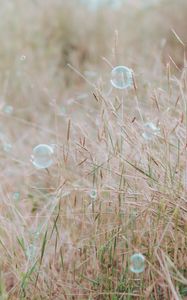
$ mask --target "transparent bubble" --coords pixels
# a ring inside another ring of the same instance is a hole
[[[3,146],[3,150],[8,153],[9,152],[12,150],[12,145],[9,143],[4,143]]]
[[[131,272],[132,272],[137,274],[143,272],[145,268],[145,257],[140,253],[136,253],[132,255],[130,259],[130,268]]]
[[[3,108],[3,112],[9,115],[11,115],[12,114],[14,109],[13,110],[13,106],[9,105],[5,105]]]
[[[26,60],[26,56],[25,55],[21,55],[20,60],[21,61],[25,61]]]
[[[133,83],[132,70],[124,66],[118,66],[114,67],[111,73],[111,82],[112,86],[118,89],[125,89],[131,86],[132,86]]]
[[[94,189],[92,189],[89,193],[90,198],[94,200],[97,198],[97,191]]]
[[[142,135],[145,140],[149,140],[148,141],[153,139],[160,131],[161,130],[157,127],[156,126],[154,123],[150,122],[149,122],[145,124],[144,127],[144,131]]]
[[[34,258],[36,255],[36,251],[37,249],[35,248],[37,247],[32,244],[31,244],[27,247],[26,251],[26,255],[29,260],[35,259]]]
[[[53,159],[54,151],[52,147],[48,145],[44,144],[41,144],[37,146],[33,149],[33,155],[31,156],[31,160],[34,166],[38,169],[43,169],[47,168],[51,166],[53,162]]]
[[[12,145],[9,139],[6,135],[5,133],[1,132],[0,133],[0,138],[1,148],[3,151],[8,153],[9,152],[12,150]]]
[[[18,192],[14,192],[13,195],[13,200],[15,201],[19,201],[20,199],[20,193]]]

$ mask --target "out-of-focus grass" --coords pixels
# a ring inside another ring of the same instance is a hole
[[[163,1],[159,4],[142,9],[138,6],[126,5],[113,11],[106,6],[94,12],[74,1],[36,1],[17,0],[1,2],[0,65],[1,134],[12,144],[12,150],[5,152],[1,142],[0,163],[1,168],[0,261],[0,294],[3,299],[186,299],[186,196],[187,191],[186,184],[186,120],[187,116],[186,97],[185,22],[187,5],[185,1]],[[56,144],[55,163],[49,170],[35,170],[30,163],[32,148],[40,143]],[[110,74],[112,66],[123,63],[134,70],[134,83],[132,89],[125,91],[110,90]],[[135,276],[129,271],[129,258],[135,252],[140,252],[146,257],[146,270],[141,275]],[[146,121],[153,121],[160,129],[160,135],[147,144],[142,136],[143,126]],[[2,111],[5,103],[13,105],[14,111],[9,115]],[[97,199],[93,202],[89,195],[93,188],[97,190]]]

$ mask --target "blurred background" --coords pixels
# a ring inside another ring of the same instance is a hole
[[[171,31],[174,30],[185,44],[186,40],[187,1],[183,0],[71,0],[6,0],[1,0],[0,21],[0,39],[1,43],[0,52],[0,63],[1,77],[8,73],[18,71],[20,62],[26,61],[24,67],[28,69],[31,76],[39,76],[41,80],[57,88],[71,86],[78,77],[72,74],[67,66],[68,62],[81,72],[88,72],[89,77],[93,71],[103,69],[103,56],[113,65],[117,63],[131,66],[133,69],[137,66],[145,71],[154,68],[156,62],[161,59],[164,65],[170,60],[169,55],[179,68],[183,62],[184,49]]]

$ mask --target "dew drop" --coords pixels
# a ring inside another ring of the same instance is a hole
[[[111,73],[111,82],[112,86],[116,88],[117,89],[125,89],[131,86],[132,86],[133,81],[132,76],[132,70],[127,67],[123,66],[117,66],[115,67],[114,67]]]
[[[31,156],[31,160],[33,165],[38,169],[44,169],[50,167],[53,163],[53,159],[54,151],[52,147],[48,145],[44,144],[39,144],[33,149],[33,153]]]

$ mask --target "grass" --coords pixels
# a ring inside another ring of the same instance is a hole
[[[0,79],[1,101],[1,137],[0,164],[1,168],[0,261],[0,299],[30,299],[113,300],[148,299],[152,300],[173,299],[187,299],[187,257],[186,253],[187,241],[187,167],[186,163],[187,127],[187,88],[185,32],[186,1],[161,1],[158,5],[145,8],[127,6],[113,11],[105,6],[94,12],[72,0],[68,3],[57,1],[15,1],[14,3],[1,1],[2,12],[0,37],[1,43]],[[55,144],[55,163],[48,169],[36,170],[29,160],[33,148],[40,143]],[[133,69],[133,86],[127,90],[111,90],[110,75],[113,65],[124,64]],[[138,275],[130,271],[130,256],[138,251],[145,256],[145,271]],[[142,135],[145,123],[151,121],[161,129],[152,141],[145,141]],[[3,108],[5,104],[13,106],[13,113],[7,113]],[[3,136],[13,149],[3,148]],[[96,191],[96,200],[90,197],[90,191]],[[127,29],[124,35],[124,25]]]

